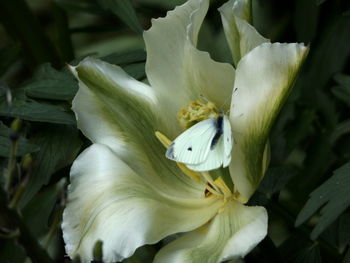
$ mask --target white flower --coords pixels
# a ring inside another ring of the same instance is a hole
[[[191,0],[161,18],[153,20],[151,29],[144,33],[147,55],[146,72],[150,86],[131,78],[119,67],[89,57],[72,69],[78,80],[80,88],[73,102],[79,129],[94,143],[76,159],[72,167],[67,206],[64,212],[62,228],[68,256],[74,257],[79,254],[83,262],[90,262],[94,245],[98,240],[103,241],[104,262],[114,262],[131,256],[137,248],[145,244],[155,243],[174,233],[185,233],[181,237],[162,248],[155,257],[155,262],[219,262],[244,256],[263,239],[267,231],[267,213],[263,207],[249,207],[244,205],[259,185],[268,164],[267,144],[269,131],[290,89],[307,51],[303,44],[272,44],[258,34],[249,23],[250,13],[250,2],[243,0],[231,0],[220,9],[226,33],[236,66],[236,71],[230,64],[214,62],[207,53],[196,49],[198,33],[209,5],[209,0]],[[199,111],[205,110],[209,103],[230,111],[229,117],[235,142],[229,172],[231,180],[226,177],[227,168],[216,171],[219,176],[215,181],[209,172],[198,173],[167,159],[165,155],[166,146],[183,131],[177,120],[184,121],[181,109],[199,102]],[[231,96],[231,106],[225,104]],[[209,102],[200,102],[205,97]]]

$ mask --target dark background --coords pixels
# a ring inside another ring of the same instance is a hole
[[[2,189],[0,195],[0,262],[64,262],[64,248],[60,226],[65,200],[65,189],[69,181],[69,167],[75,158],[89,143],[77,130],[74,116],[70,109],[71,102],[77,89],[77,83],[65,67],[66,63],[75,64],[85,56],[94,54],[111,63],[120,65],[131,75],[140,80],[145,79],[144,65],[146,57],[141,30],[150,28],[150,18],[163,16],[177,4],[184,2],[179,0],[122,0],[64,0],[48,1],[0,0],[0,165]],[[263,205],[269,210],[269,235],[245,258],[246,262],[291,262],[295,263],[332,262],[350,262],[350,209],[350,74],[349,70],[350,38],[350,0],[299,0],[289,1],[267,0],[253,0],[254,25],[262,35],[274,42],[304,42],[310,46],[310,52],[293,90],[280,115],[271,133],[271,163],[261,186],[249,203]],[[216,9],[226,1],[212,1],[206,21],[201,30],[199,48],[208,51],[215,60],[230,62],[231,57],[224,37],[220,17]],[[141,248],[127,262],[151,262],[154,254],[163,245],[164,241],[158,244]],[[12,180],[8,182],[7,177],[10,171]]]

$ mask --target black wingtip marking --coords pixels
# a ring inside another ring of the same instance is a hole
[[[212,140],[210,148],[212,151],[223,133],[223,116],[219,116],[217,119],[216,124],[216,133],[213,139]]]
[[[192,151],[192,147],[188,147],[187,149],[188,151]]]

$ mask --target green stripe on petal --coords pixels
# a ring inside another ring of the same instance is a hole
[[[261,36],[251,24],[252,20],[252,16],[251,12],[252,8],[251,0],[230,0],[218,9],[220,10],[221,16],[225,34],[232,54],[233,60],[235,65],[237,65],[238,61],[247,53],[257,46],[261,44],[269,41],[269,40]]]
[[[257,245],[265,236],[267,232],[267,211],[262,207],[247,207],[235,201],[229,201],[221,211],[213,218],[211,222],[194,231],[188,233],[161,249],[155,258],[154,263],[215,263],[238,258],[243,257]]]
[[[230,173],[235,185],[235,189],[241,194],[240,199],[241,202],[246,202],[257,188],[264,174],[268,157],[268,148],[267,144],[269,132],[274,121],[290,91],[300,68],[308,52],[308,48],[301,44],[294,44],[266,43],[257,47],[240,60],[236,72],[236,78],[232,100],[230,118],[235,143],[232,154],[232,160],[230,166]]]
[[[111,150],[106,146],[98,144],[93,144],[78,157],[71,168],[71,184],[68,189],[68,198],[66,208],[63,215],[62,229],[68,255],[73,257],[79,254],[83,263],[91,262],[94,244],[100,239],[103,243],[103,262],[115,262],[132,255],[137,248],[145,244],[155,243],[168,235],[179,232],[190,231],[204,224],[214,216],[224,201],[216,198],[193,198],[187,197],[180,198],[170,195],[162,189],[155,187],[151,182],[147,182],[140,177]]]
[[[158,117],[161,113],[158,109],[157,100],[151,87],[130,77],[120,67],[112,65],[97,59],[87,58],[80,63],[77,67],[71,68],[79,81],[79,90],[73,102],[73,109],[76,115],[78,126],[82,131],[92,142],[107,145],[138,174],[179,194],[183,193],[190,194],[193,188],[197,188],[193,181],[182,174],[174,162],[166,159],[164,147],[160,143],[154,134],[156,130],[162,130],[166,125],[161,123]]]
[[[90,58],[86,58],[76,67],[72,68],[79,81],[80,88],[76,96],[73,101],[73,109],[76,114],[78,122],[78,126],[82,131],[91,141],[105,144],[118,152],[123,143],[122,139],[126,132],[132,137],[140,137],[144,134],[153,134],[156,123],[156,106],[157,100],[151,88],[145,84],[136,80],[129,76],[118,66],[112,65],[97,59]]]
[[[219,63],[212,60],[207,52],[203,52],[196,49],[197,39],[199,30],[209,6],[209,0],[190,0],[183,5],[175,8],[175,10],[168,12],[166,17],[152,20],[152,27],[144,33],[147,54],[146,71],[149,82],[154,89],[164,110],[164,117],[169,120],[176,122],[177,113],[182,107],[186,107],[189,102],[200,99],[202,94],[207,99],[215,103],[220,107],[225,103],[228,95],[231,94],[234,80],[234,70],[232,66],[226,63]],[[168,136],[176,136],[178,131],[171,134],[167,133]]]

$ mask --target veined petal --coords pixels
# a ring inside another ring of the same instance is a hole
[[[151,87],[130,77],[120,67],[106,63],[98,59],[86,58],[78,66],[71,69],[79,81],[79,90],[73,101],[73,109],[76,115],[79,129],[94,143],[104,144],[111,148],[118,156],[140,175],[149,178],[152,182],[161,184],[160,187],[167,187],[180,195],[184,192],[190,193],[196,187],[190,179],[182,174],[176,165],[165,158],[164,148],[155,136],[155,130],[162,130],[167,126],[158,119],[159,112],[157,104],[157,100]]]
[[[225,34],[230,48],[235,65],[237,65],[238,61],[247,53],[254,48],[262,43],[269,42],[269,40],[261,36],[251,24],[252,19],[251,8],[251,0],[230,0],[218,9],[220,10],[221,16]]]
[[[67,205],[63,215],[62,229],[68,255],[73,257],[79,254],[83,263],[91,261],[94,244],[100,239],[103,243],[103,257],[105,263],[118,261],[130,256],[140,246],[157,242],[166,236],[174,233],[192,230],[204,224],[216,214],[223,201],[217,198],[204,198],[204,191],[202,198],[180,198],[172,196],[142,179],[112,151],[106,146],[98,144],[93,144],[78,157],[71,168],[71,184],[68,189],[68,196]]]
[[[180,108],[185,107],[190,101],[199,100],[201,95],[215,103],[220,107],[227,101],[227,97],[232,91],[234,76],[234,70],[232,66],[226,63],[219,63],[212,60],[207,52],[203,52],[196,49],[197,39],[199,30],[209,5],[209,0],[191,0],[180,6],[175,8],[175,10],[168,12],[166,17],[152,20],[152,27],[144,33],[147,55],[146,72],[150,83],[159,98],[159,103],[163,106],[165,118],[176,119],[176,115]],[[178,134],[169,134],[169,136],[179,135]]]
[[[211,222],[194,231],[188,233],[161,249],[156,256],[154,263],[175,263],[179,262],[186,263],[215,263],[238,258],[243,257],[257,245],[265,236],[267,232],[267,211],[262,207],[247,207],[235,201],[229,201],[221,211],[213,218]]]
[[[71,69],[79,81],[79,90],[73,101],[73,111],[75,112],[78,123],[78,127],[84,134],[88,138],[92,141],[104,144],[116,151],[123,147],[124,142],[125,130],[134,140],[138,137],[146,135],[152,135],[154,131],[152,124],[156,124],[156,108],[157,100],[151,88],[145,84],[134,79],[128,75],[118,66],[112,65],[97,59],[89,58],[84,59],[77,67],[72,67]],[[138,123],[134,120],[144,120]],[[140,131],[141,127],[144,130]]]
[[[240,58],[241,58],[246,54],[259,45],[263,43],[270,42],[269,39],[267,39],[263,37],[259,34],[255,28],[246,21],[236,17],[235,20],[240,38],[240,43],[239,41],[240,49]]]
[[[241,194],[240,199],[242,202],[246,202],[255,190],[263,177],[266,166],[267,142],[270,129],[276,117],[289,93],[303,61],[307,54],[308,48],[301,44],[294,44],[266,43],[257,47],[240,60],[236,72],[236,78],[232,100],[230,115],[230,119],[235,143],[232,154],[232,160],[230,166],[230,173],[235,185],[235,189]]]

